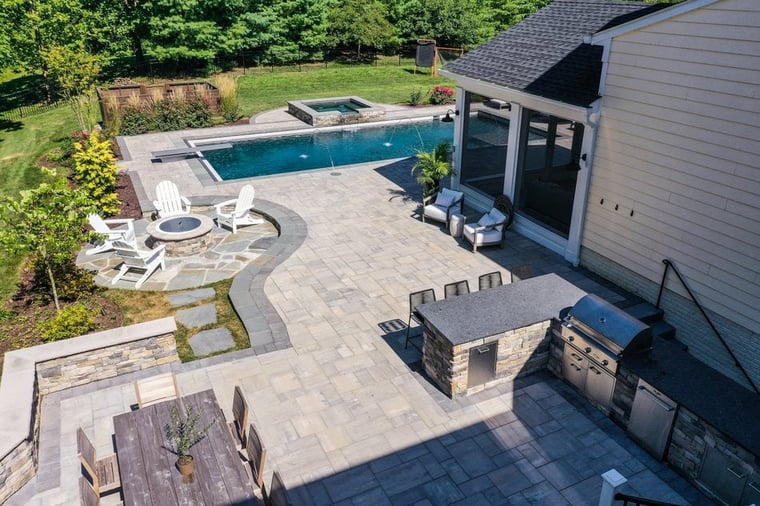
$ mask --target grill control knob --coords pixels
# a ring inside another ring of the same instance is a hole
[[[608,360],[604,359],[606,360],[602,360],[602,364],[603,366],[607,366],[609,364]]]
[[[575,340],[574,336],[570,335],[569,337],[568,335],[568,340],[571,342]]]
[[[587,347],[583,350],[587,353],[591,353],[592,350],[591,347]]]

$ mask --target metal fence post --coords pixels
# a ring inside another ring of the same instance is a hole
[[[614,503],[614,498],[616,493],[620,487],[627,483],[627,479],[615,469],[612,469],[601,475],[603,482],[599,502],[599,506],[612,506]]]

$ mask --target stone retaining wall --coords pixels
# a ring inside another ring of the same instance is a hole
[[[111,346],[86,353],[64,357],[38,363],[36,367],[39,394],[43,395],[69,388],[161,365],[179,360],[176,349],[176,344],[173,332],[117,345]]]
[[[5,408],[0,413],[0,505],[33,478],[37,468],[39,433],[39,409],[41,397],[49,393],[179,360],[173,335],[176,328],[174,318],[163,319],[92,334],[6,353],[4,359],[2,379],[0,383],[0,405]]]

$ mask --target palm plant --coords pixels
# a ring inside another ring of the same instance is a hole
[[[412,169],[412,174],[417,173],[417,182],[423,187],[423,199],[439,192],[440,188],[440,182],[445,178],[453,175],[456,173],[452,166],[451,161],[452,148],[450,143],[446,142],[437,145],[432,152],[417,150],[417,160]]]

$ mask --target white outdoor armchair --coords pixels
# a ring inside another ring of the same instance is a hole
[[[479,246],[497,244],[501,245],[506,227],[507,221],[507,217],[494,207],[489,212],[482,216],[476,224],[465,224],[463,230],[463,237],[473,245],[473,252],[476,252]]]
[[[448,224],[450,217],[455,212],[462,213],[464,193],[462,192],[451,190],[447,188],[443,188],[440,192],[433,196],[428,197],[423,200],[423,207],[422,220],[424,223],[426,218],[441,222]]]
[[[140,288],[143,284],[158,267],[165,270],[165,246],[163,244],[152,250],[140,250],[125,242],[121,241],[114,241],[113,246],[116,253],[122,260],[122,263],[119,272],[111,282],[115,284],[121,279],[131,270],[143,271],[143,275],[136,280],[135,288]]]
[[[189,214],[191,213],[191,202],[185,197],[180,195],[179,191],[175,183],[171,181],[166,180],[160,182],[156,187],[156,198],[153,202],[157,214],[159,218]]]
[[[234,235],[237,231],[237,227],[241,226],[261,224],[265,221],[263,218],[251,215],[250,212],[253,208],[253,202],[255,194],[254,188],[250,185],[244,185],[241,189],[238,198],[225,201],[215,205],[216,217],[218,226],[228,226]]]
[[[100,215],[93,213],[88,216],[88,220],[90,225],[94,231],[101,236],[93,247],[87,250],[85,254],[90,255],[112,250],[114,241],[123,241],[136,247],[136,239],[133,219],[108,219],[104,220]]]

